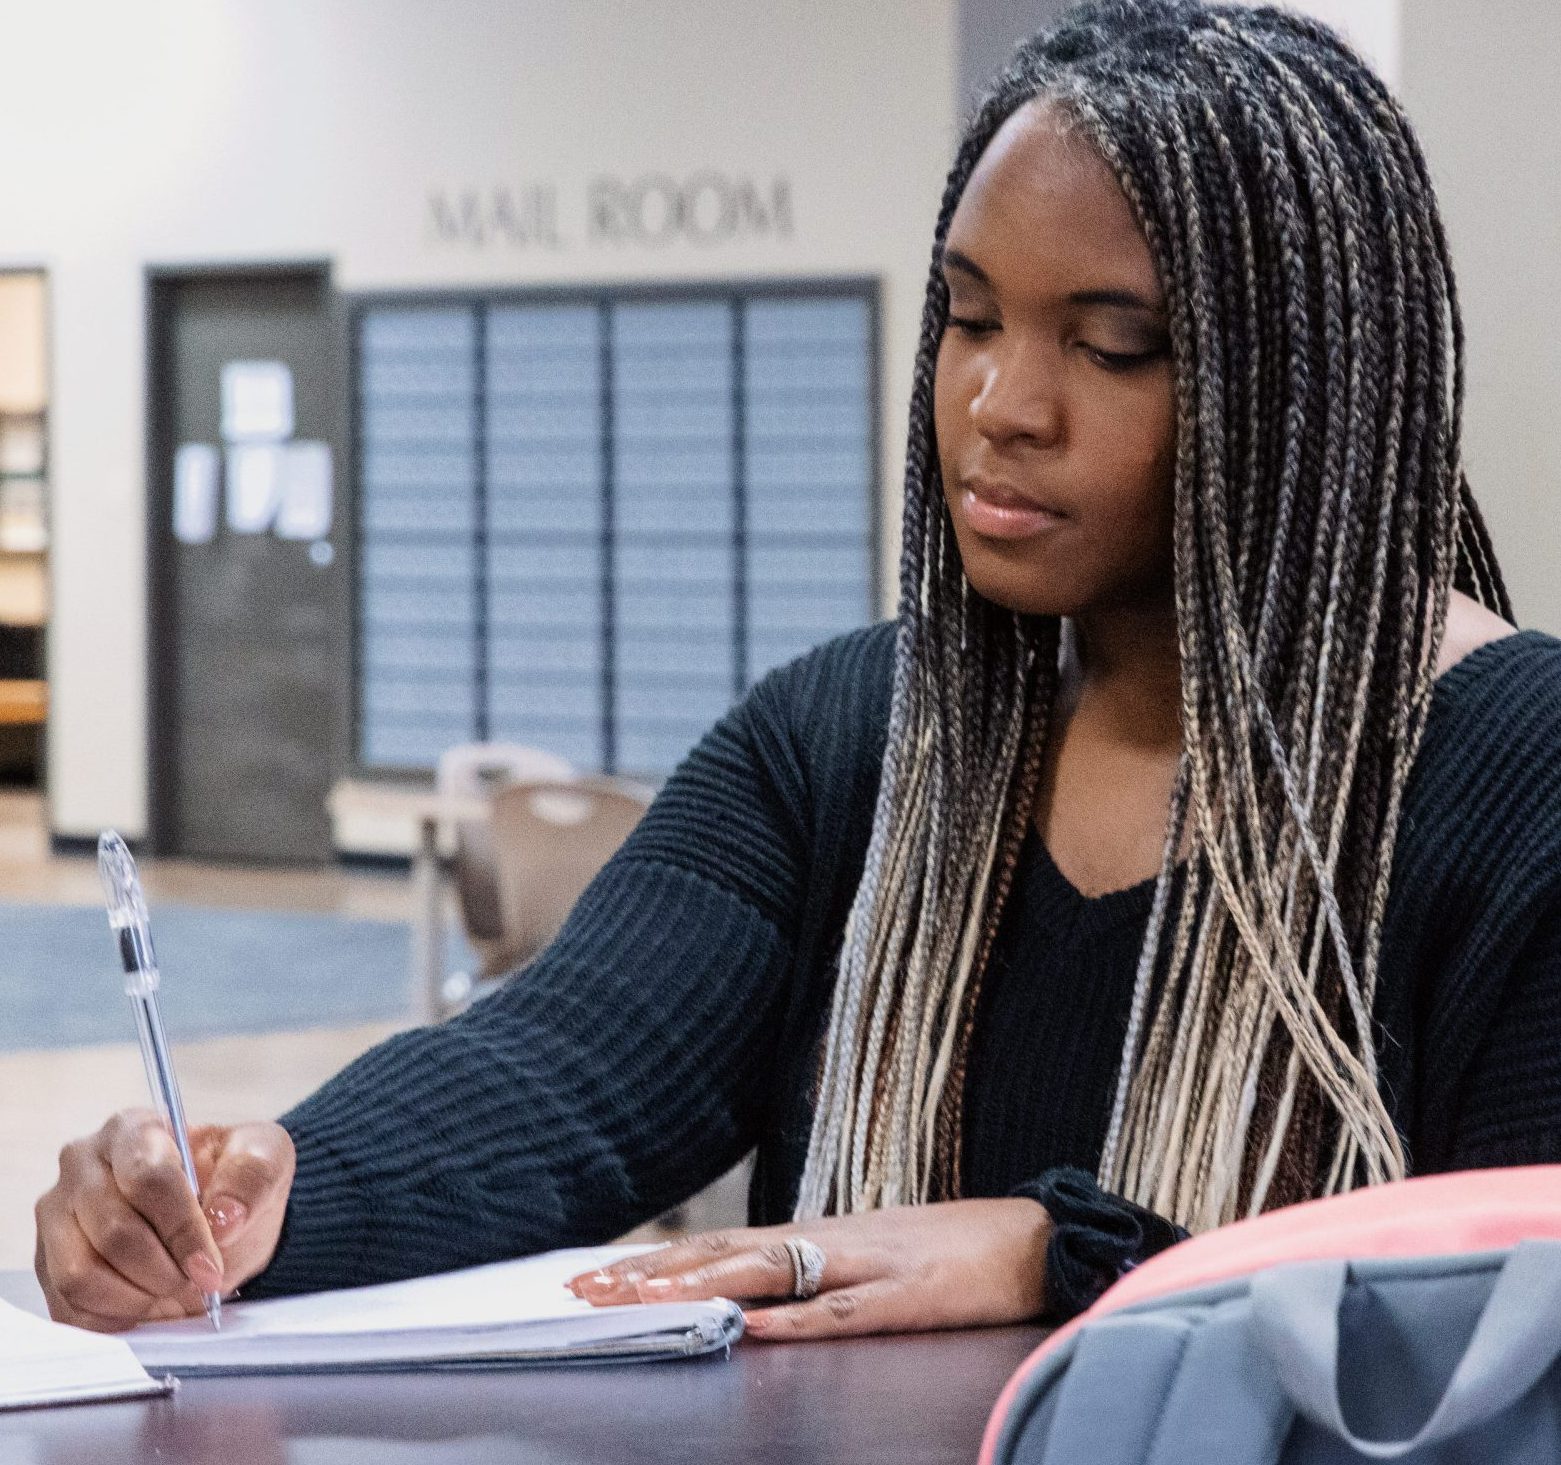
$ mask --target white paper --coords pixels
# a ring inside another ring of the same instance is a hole
[[[166,1385],[149,1377],[122,1338],[107,1336],[49,1321],[0,1301],[0,1409],[141,1395],[166,1391]]]
[[[221,374],[221,413],[222,435],[228,443],[273,442],[290,436],[294,429],[294,405],[293,378],[290,368],[282,361],[235,361],[224,364]]]
[[[333,513],[333,469],[329,445],[324,442],[305,440],[285,444],[280,505],[274,530],[280,538],[295,540],[320,540],[331,532]]]
[[[279,444],[246,444],[227,448],[226,458],[227,482],[226,521],[230,531],[243,534],[264,533],[270,529],[280,507],[285,449]]]
[[[723,1300],[595,1308],[564,1289],[566,1279],[644,1250],[644,1246],[569,1250],[401,1282],[289,1298],[224,1305],[221,1333],[214,1333],[203,1318],[141,1325],[126,1336],[145,1366],[182,1373],[339,1369],[399,1363],[521,1362],[531,1357],[620,1351],[630,1356],[704,1352],[729,1344],[741,1330],[740,1312]]]
[[[206,544],[216,537],[219,491],[219,455],[216,447],[206,443],[183,443],[176,450],[174,464],[173,531],[176,539],[185,544]]]

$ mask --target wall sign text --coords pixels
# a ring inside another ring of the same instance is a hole
[[[429,190],[425,218],[426,238],[434,247],[558,251],[579,247],[659,248],[676,244],[711,246],[739,240],[785,240],[793,236],[794,220],[790,182],[785,176],[764,180],[705,169],[682,177],[657,172],[626,178],[601,174],[576,191],[553,182],[529,182],[516,185],[439,187]]]

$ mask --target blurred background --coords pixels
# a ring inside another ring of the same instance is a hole
[[[819,641],[893,612],[903,425],[935,210],[963,110],[1015,40],[1066,10],[1061,0],[151,0],[135,5],[8,6],[0,181],[0,1267],[30,1263],[32,1200],[51,1180],[59,1144],[146,1097],[90,855],[104,827],[132,840],[146,875],[192,1118],[272,1116],[396,1026],[444,1018],[545,944],[573,899],[698,735],[765,672]],[[1468,461],[1524,624],[1561,632],[1556,483],[1561,465],[1561,188],[1553,79],[1561,64],[1561,8],[1546,0],[1313,0],[1297,6],[1343,27],[1402,95],[1425,141],[1452,236],[1469,339]],[[709,1225],[741,1214],[740,1175],[668,1223]]]

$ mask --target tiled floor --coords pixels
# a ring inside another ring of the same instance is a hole
[[[33,1247],[32,1204],[54,1178],[58,1150],[67,1140],[95,1129],[114,1109],[146,1103],[145,1081],[134,1042],[99,1047],[0,1054],[0,1269],[31,1266]],[[394,1028],[393,1023],[339,1029],[209,1040],[175,1048],[185,1103],[192,1122],[275,1116]],[[410,908],[410,884],[403,876],[325,871],[250,870],[195,862],[142,860],[147,897],[197,904],[322,912],[402,920]],[[84,857],[61,857],[50,854],[40,802],[31,795],[0,791],[0,901],[93,905],[101,899],[94,860]],[[691,1204],[688,1219],[697,1226],[733,1224],[742,1214],[740,1177],[733,1176]]]

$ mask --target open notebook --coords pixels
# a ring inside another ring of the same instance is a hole
[[[742,1316],[735,1304],[724,1300],[594,1308],[574,1297],[563,1285],[568,1278],[647,1249],[639,1246],[569,1250],[407,1281],[280,1299],[224,1304],[221,1332],[214,1332],[204,1318],[142,1325],[125,1336],[147,1369],[185,1375],[382,1370],[441,1367],[500,1367],[551,1361],[628,1360],[694,1356],[728,1348],[742,1333]]]
[[[171,1381],[151,1378],[123,1339],[57,1324],[0,1300],[0,1409],[126,1398],[167,1392]]]

